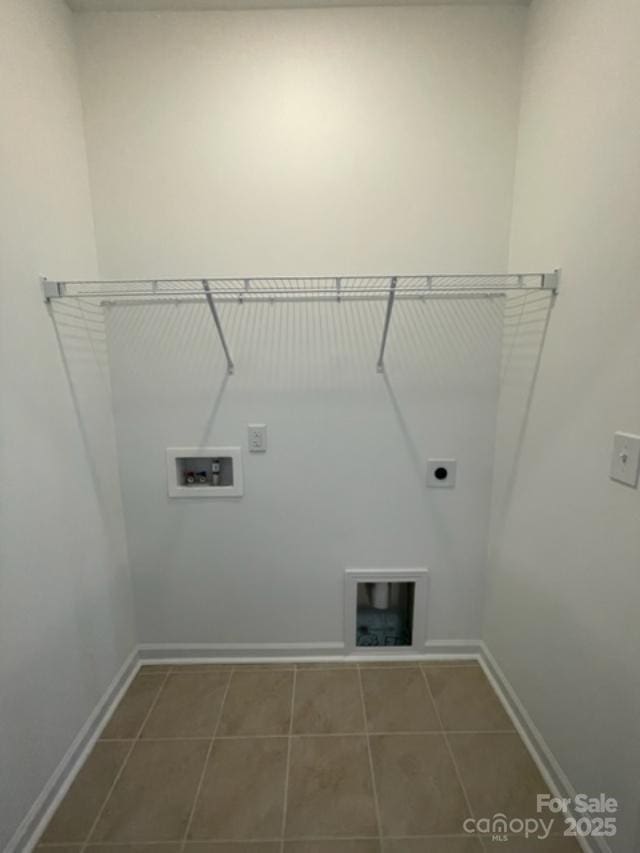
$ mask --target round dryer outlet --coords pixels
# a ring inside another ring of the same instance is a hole
[[[455,459],[447,458],[449,459],[429,459],[427,463],[427,486],[438,488],[453,488],[455,485],[457,463]]]

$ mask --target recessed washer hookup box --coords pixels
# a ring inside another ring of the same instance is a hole
[[[168,495],[173,498],[204,498],[239,497],[243,495],[242,451],[240,447],[173,447],[166,450],[168,485]]]

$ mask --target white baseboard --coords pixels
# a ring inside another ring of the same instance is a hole
[[[46,826],[77,775],[102,731],[139,668],[138,651],[136,647],[126,660],[99,701],[33,804],[5,848],[3,853],[29,853],[33,850]]]
[[[238,663],[269,662],[292,662],[312,659],[317,661],[404,660],[408,658],[442,660],[453,657],[479,659],[481,645],[478,640],[433,640],[425,642],[424,651],[417,654],[414,650],[408,652],[398,651],[394,647],[384,648],[359,649],[354,653],[345,654],[346,648],[343,642],[226,644],[154,644],[146,643],[139,646],[140,662],[149,664],[192,663],[216,663],[233,661]]]
[[[142,643],[138,648],[140,659],[144,663],[230,662],[247,662],[275,660],[287,661],[311,657],[318,658],[342,658],[344,654],[344,642],[311,642],[309,643],[268,643],[170,644],[162,644]]]
[[[444,658],[453,656],[461,658],[479,659],[481,652],[481,641],[474,639],[463,639],[459,640],[427,640],[424,647],[426,655],[430,658],[437,659],[440,657]]]
[[[530,716],[517,694],[484,642],[480,646],[480,662],[487,677],[502,703],[537,767],[553,795],[573,799],[577,792]],[[612,853],[610,846],[604,838],[575,838],[584,853]]]

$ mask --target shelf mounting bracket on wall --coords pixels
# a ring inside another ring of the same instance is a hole
[[[205,293],[205,297],[213,317],[225,356],[227,363],[227,373],[231,375],[234,373],[234,365],[224,334],[219,317],[215,302],[211,293],[209,282],[205,279],[202,279],[202,286]]]
[[[389,293],[388,297],[381,343],[377,365],[377,370],[380,374],[384,372],[384,356],[389,328],[395,300],[397,281],[397,277],[392,277],[390,284]]]
[[[43,276],[40,276],[40,283],[44,302],[49,304],[52,299],[63,298],[65,295],[65,286],[63,282],[61,282],[50,280]]]
[[[552,290],[553,294],[557,294],[560,286],[560,269],[556,269],[550,273],[544,273],[542,276],[542,289]]]

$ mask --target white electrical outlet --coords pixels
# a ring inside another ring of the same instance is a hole
[[[265,452],[267,449],[267,427],[263,424],[248,424],[248,448],[250,452]]]
[[[640,466],[640,436],[618,432],[614,434],[614,442],[610,473],[611,479],[633,487],[637,485]]]

